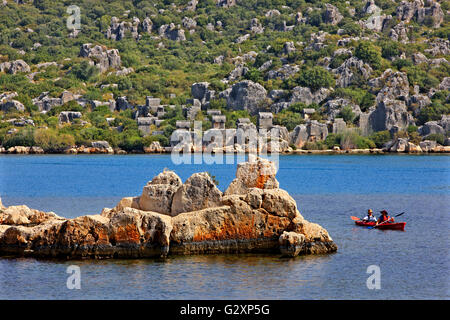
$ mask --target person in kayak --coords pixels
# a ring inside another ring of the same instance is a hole
[[[368,211],[367,216],[362,219],[363,221],[368,222],[377,222],[377,220],[373,214],[373,211],[370,209],[368,209]]]
[[[386,223],[390,222],[394,222],[394,218],[389,216],[386,210],[380,211],[381,215],[382,214],[378,220],[377,223],[378,224],[386,222]]]

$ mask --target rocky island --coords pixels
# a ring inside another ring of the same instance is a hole
[[[31,209],[24,205],[5,207],[0,203],[0,256],[76,259],[131,258],[155,258],[178,255],[233,253],[270,253],[293,257],[305,254],[321,254],[334,252],[338,249],[326,230],[319,225],[308,221],[298,211],[295,200],[284,190],[279,188],[274,162],[259,158],[238,165],[236,177],[223,194],[216,186],[210,175],[205,172],[194,174],[183,183],[175,172],[166,170],[156,176],[144,186],[141,196],[124,198],[112,209],[104,208],[100,214],[82,216],[72,219],[61,218],[54,213]]]

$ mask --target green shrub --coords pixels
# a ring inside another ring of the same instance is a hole
[[[3,143],[3,147],[7,149],[14,146],[26,146],[30,147],[35,145],[34,132],[34,128],[25,128],[10,136],[8,138],[8,135]]]
[[[287,110],[284,110],[274,116],[274,124],[282,126],[284,126],[290,131],[292,131],[296,126],[305,122],[302,116],[298,113]]]
[[[93,79],[99,74],[99,70],[96,66],[90,65],[88,61],[84,61],[79,64],[73,66],[71,71],[74,76],[79,79],[84,81],[88,81]]]
[[[322,67],[318,66],[313,67],[302,70],[297,80],[299,85],[306,87],[309,87],[313,92],[321,88],[325,88],[334,87],[335,81],[331,73]]]
[[[51,129],[37,129],[34,133],[35,145],[40,147],[46,152],[60,152],[71,146],[75,145],[75,139],[72,135],[68,134],[60,134],[56,131]]]
[[[355,114],[350,106],[344,106],[341,110],[339,114],[339,116],[343,118],[343,120],[347,123],[352,123],[355,118],[356,115]]]
[[[170,145],[170,141],[169,138],[163,135],[148,135],[142,139],[142,142],[143,146],[149,146],[152,142],[157,141],[159,142],[161,146],[168,146]]]
[[[370,139],[359,135],[358,133],[353,130],[348,130],[340,134],[340,145],[341,149],[345,150],[348,149],[364,149],[375,148],[376,146],[374,142]]]
[[[449,114],[450,112],[450,104],[443,104],[438,101],[433,101],[431,105],[421,108],[420,112],[417,118],[418,118],[418,125],[422,125],[427,122],[430,121],[436,121],[441,119],[443,114]]]
[[[332,149],[335,146],[340,146],[340,136],[333,133],[329,133],[331,134],[328,134],[325,140],[325,144],[326,144],[328,149]]]
[[[359,43],[355,49],[355,56],[363,61],[368,63],[375,69],[379,69],[381,65],[381,52],[380,48],[372,44],[371,42],[367,41],[363,41]]]
[[[391,140],[391,136],[389,131],[385,130],[386,131],[380,131],[373,134],[368,138],[373,141],[378,148],[380,148],[386,143]]]
[[[446,137],[442,134],[430,134],[426,136],[426,140],[436,141],[438,143],[442,145],[444,144]]]

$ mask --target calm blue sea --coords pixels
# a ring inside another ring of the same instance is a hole
[[[305,299],[450,299],[450,258],[449,254],[450,198],[450,157],[445,155],[291,155],[280,157],[277,178],[281,187],[292,195],[304,217],[325,227],[338,245],[338,252],[330,255],[283,259],[275,255],[227,255],[174,257],[164,260],[47,261],[31,259],[0,259],[0,299]],[[234,157],[224,159],[230,164],[173,164],[170,155],[1,155],[0,160],[0,195],[4,205],[26,204],[30,207],[69,217],[100,213],[103,207],[113,207],[122,197],[139,195],[144,185],[165,168],[174,169],[184,181],[194,172],[209,171],[219,182],[219,188],[224,191],[234,177],[237,165]],[[386,208],[391,214],[407,212],[398,219],[407,223],[405,232],[373,230],[355,226],[349,217],[353,215],[362,216],[369,207],[376,212]],[[80,265],[82,278],[80,290],[69,290],[66,286],[68,265]],[[380,289],[368,289],[366,282],[368,277],[367,268],[372,265],[380,266]]]

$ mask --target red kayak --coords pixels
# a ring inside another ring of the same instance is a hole
[[[407,222],[403,222],[385,223],[381,224],[377,226],[375,226],[376,224],[375,222],[367,222],[359,220],[360,221],[355,221],[355,224],[359,226],[374,227],[378,229],[387,230],[404,230],[406,223]]]

